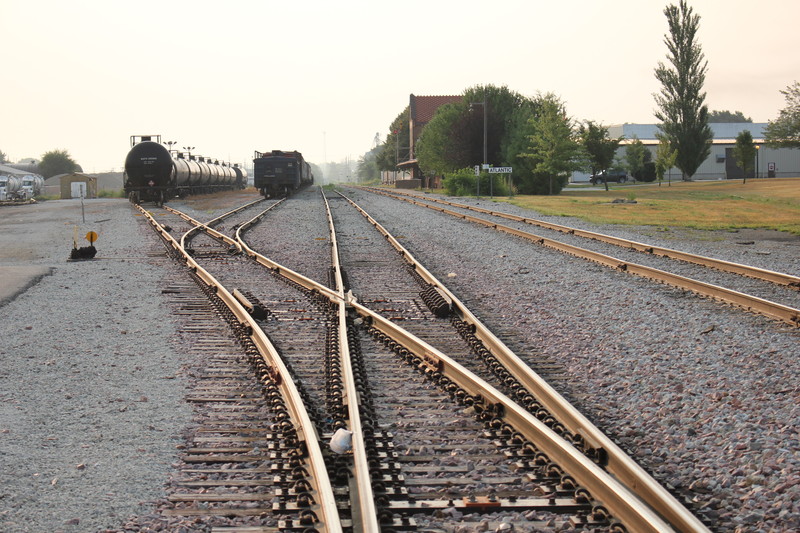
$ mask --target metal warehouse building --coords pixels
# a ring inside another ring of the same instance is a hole
[[[743,177],[741,169],[737,165],[732,153],[738,134],[745,130],[749,130],[757,147],[756,168],[754,174],[747,177],[800,177],[800,149],[770,148],[764,144],[764,129],[768,123],[711,123],[713,138],[710,155],[700,166],[692,179],[739,179]],[[625,146],[636,136],[651,151],[654,161],[658,140],[655,135],[659,131],[658,124],[624,124],[608,126],[610,138],[625,137],[615,157],[624,161]],[[582,172],[575,172],[570,182],[588,182],[589,174]],[[671,171],[672,178],[680,179],[681,171],[674,167]]]

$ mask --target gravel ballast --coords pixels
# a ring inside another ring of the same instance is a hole
[[[163,246],[137,221],[127,200],[85,200],[83,217],[80,200],[63,200],[31,205],[0,208],[0,237],[3,251],[0,272],[25,265],[35,272],[45,267],[52,274],[33,279],[35,284],[3,305],[0,315],[0,459],[0,532],[87,532],[117,526],[130,515],[138,513],[161,494],[167,470],[176,457],[176,446],[190,411],[183,401],[184,393],[180,371],[182,356],[169,345],[173,329],[170,315],[160,290],[165,268],[173,264],[163,257]],[[79,247],[90,245],[82,238],[90,230],[99,234],[95,260],[67,262],[77,234]]]
[[[800,385],[800,333],[797,329],[732,307],[617,272],[419,207],[411,215],[398,201],[354,191],[350,195],[394,234],[408,236],[402,243],[493,329],[515,330],[521,340],[513,348],[543,353],[562,363],[576,381],[561,392],[620,443],[647,469],[700,504],[721,531],[792,531],[800,528]],[[669,247],[699,249],[703,254],[734,260],[739,252],[734,238],[706,233],[700,243],[672,238]],[[768,242],[770,262],[758,266],[796,274],[798,238]],[[559,222],[609,234],[629,234],[642,243],[649,238],[628,228],[592,225],[562,218]],[[485,200],[476,202],[483,207],[505,209]]]
[[[419,259],[492,328],[516,333],[510,345],[522,355],[539,352],[559,362],[576,380],[560,390],[658,477],[697,501],[721,531],[791,531],[800,529],[800,387],[800,334],[796,328],[580,260],[425,209],[362,192],[348,191]],[[0,269],[29,265],[41,274],[31,277],[32,286],[3,303],[0,318],[0,453],[4,466],[0,474],[0,531],[96,531],[120,527],[128,516],[145,513],[162,492],[191,410],[183,403],[185,354],[174,344],[175,326],[162,290],[164,272],[179,268],[162,256],[163,246],[125,200],[87,200],[83,223],[80,200],[63,200],[28,206],[3,207],[0,226]],[[742,234],[602,226],[561,218],[558,222],[798,275],[798,239],[759,239],[742,254]],[[67,262],[75,233],[84,247],[83,235],[91,229],[100,235],[96,260]]]

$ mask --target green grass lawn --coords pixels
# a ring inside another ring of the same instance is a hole
[[[597,223],[686,227],[701,229],[722,229],[751,228],[781,230],[800,236],[800,179],[787,178],[783,179],[753,179],[742,185],[741,180],[689,182],[672,182],[671,187],[666,184],[609,185],[609,192],[601,186],[567,188],[556,196],[534,196],[496,197],[495,201],[504,201],[548,215],[571,216]],[[611,203],[616,198],[636,201],[636,203]]]

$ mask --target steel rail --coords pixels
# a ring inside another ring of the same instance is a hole
[[[379,524],[366,448],[364,441],[361,421],[359,396],[356,387],[347,332],[347,307],[341,270],[340,258],[335,226],[329,204],[322,189],[320,189],[326,210],[331,242],[331,260],[334,271],[337,293],[340,299],[338,303],[338,335],[343,386],[348,409],[348,418],[349,428],[352,433],[352,446],[355,484],[357,492],[356,498],[351,498],[351,503],[358,503],[358,512],[351,515],[359,517],[353,523],[355,531],[364,533],[379,532],[381,528]]]
[[[478,224],[531,241],[537,244],[592,261],[607,267],[657,281],[740,307],[745,309],[800,328],[800,310],[744,293],[689,278],[658,269],[626,261],[604,254],[585,249],[480,218],[406,198],[399,198],[405,201]]]
[[[322,453],[316,429],[309,416],[291,375],[277,351],[261,328],[232,294],[194,260],[152,215],[143,208],[137,205],[139,209],[162,237],[175,249],[181,252],[188,267],[205,283],[210,286],[245,328],[264,361],[280,378],[276,384],[281,391],[292,419],[296,423],[295,430],[300,441],[305,443],[311,474],[311,484],[317,496],[311,506],[312,510],[317,511],[321,527],[328,533],[341,533],[343,530],[330,480]]]
[[[254,206],[267,200],[267,199],[262,197],[258,199],[249,203],[236,208],[231,211],[218,216],[211,220],[205,223],[209,226],[214,226],[214,225],[228,217]]]
[[[545,228],[563,233],[570,234],[657,256],[678,260],[748,277],[754,278],[795,289],[800,291],[800,277],[789,274],[723,260],[630,240],[604,234],[561,225],[537,219],[515,215],[435,198],[425,198],[423,200],[447,205]],[[391,193],[373,188],[360,187],[371,192],[395,198],[412,198],[415,196],[396,192]],[[418,205],[427,205],[416,201],[406,200]]]
[[[440,371],[471,394],[480,396],[504,407],[506,419],[546,454],[565,468],[582,485],[596,495],[602,495],[602,502],[616,518],[620,518],[632,531],[651,532],[670,532],[675,530],[647,504],[626,486],[594,463],[563,438],[513,401],[436,349],[410,333],[357,302],[349,292],[346,296],[347,305],[371,325],[416,355],[435,371]],[[317,291],[339,304],[340,295],[315,281],[265,258],[253,250],[245,242],[241,241],[245,252],[260,263],[308,289]],[[681,531],[707,531],[698,521],[699,527],[677,529]],[[237,231],[237,239],[242,239],[240,234],[250,224],[246,222]]]
[[[375,227],[427,283],[432,284],[451,300],[453,312],[465,323],[474,327],[476,335],[486,347],[527,390],[570,431],[579,435],[594,448],[605,451],[608,458],[607,469],[622,482],[681,531],[706,531],[705,526],[598,428],[576,409],[499,339],[442,283],[432,274],[380,224],[352,200],[342,195]]]
[[[358,303],[353,297],[349,296],[350,306],[373,327],[417,356],[432,372],[439,372],[473,396],[479,396],[496,405],[502,406],[504,419],[552,460],[558,464],[581,485],[585,488],[631,531],[644,532],[662,532],[681,531],[704,532],[709,531],[694,517],[695,525],[671,525],[646,503],[630,488],[601,468],[545,424],[514,401],[435,348],[371,310]]]
[[[582,469],[582,473],[575,479],[597,495],[604,494],[606,482],[612,487],[610,501],[602,500],[613,514],[638,531],[663,531],[708,532],[707,528],[681,505],[662,487],[619,449],[619,455],[614,454],[616,446],[513,353],[498,339],[496,345],[487,344],[499,353],[509,352],[517,362],[517,374],[523,368],[536,386],[534,390],[538,392],[543,405],[557,405],[556,413],[561,411],[569,414],[578,433],[591,442],[608,445],[607,450],[615,456],[613,463],[619,466],[620,473],[609,474],[593,463],[568,442],[514,402],[487,384],[471,384],[476,377],[457,363],[415,336],[358,303],[352,294],[346,294],[348,305],[364,319],[436,370],[443,370],[453,381],[467,385],[466,390],[508,403],[514,421],[535,424],[523,432],[524,427],[516,428],[535,444],[555,439],[542,450],[555,459],[562,458],[564,465]],[[240,233],[250,225],[252,221],[241,226],[236,232],[246,254],[260,263],[310,290],[317,291],[337,304],[340,297],[339,293],[260,255],[241,241]],[[470,313],[464,317],[470,317],[481,335],[495,337]],[[432,280],[436,279],[414,259],[417,270]],[[458,300],[454,299],[461,310],[466,309]],[[595,435],[602,435],[602,439],[590,441]],[[413,260],[411,254],[405,251],[405,255]],[[394,237],[386,237],[398,244]]]
[[[186,242],[191,238],[192,234],[200,231],[204,231],[213,238],[228,245],[236,248],[238,253],[242,253],[242,247],[238,241],[214,229],[211,225],[265,200],[261,199],[242,206],[217,217],[206,223],[197,220],[185,213],[168,206],[163,206],[164,209],[180,217],[195,226],[186,232],[181,239],[180,246],[185,249]],[[255,217],[259,219],[272,209],[287,199],[283,198],[263,211]]]
[[[241,211],[265,200],[261,199],[250,203],[223,214],[206,223],[197,220],[185,213],[168,206],[163,206],[164,209],[180,217],[194,226],[190,230],[185,233],[180,242],[180,247],[185,248],[186,241],[196,232],[204,231],[213,238],[237,249],[237,253],[241,253],[242,250],[240,245],[237,241],[214,229],[211,225],[216,223]],[[272,205],[261,213],[259,216],[263,216],[270,210],[285,200],[284,198]]]
[[[316,281],[286,267],[264,256],[251,248],[242,237],[242,233],[260,221],[266,213],[266,211],[241,225],[236,232],[236,240],[241,245],[243,252],[255,261],[271,270],[275,273],[284,277],[313,292],[319,293],[327,298],[332,302],[337,303],[342,299],[337,291],[330,288]]]

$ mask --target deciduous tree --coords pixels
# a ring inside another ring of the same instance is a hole
[[[727,110],[714,110],[709,113],[708,118],[709,123],[738,123],[745,122],[752,123],[752,119],[749,117],[745,117],[741,111],[732,112]]]
[[[0,164],[8,162],[7,161],[7,157],[5,153],[0,150]]]
[[[796,80],[793,85],[788,86],[785,90],[780,91],[785,97],[786,103],[786,107],[780,111],[778,118],[774,121],[770,121],[764,131],[767,144],[773,147],[800,148],[800,84]]]
[[[463,133],[469,126],[470,116],[463,104],[451,103],[439,107],[431,121],[425,126],[415,146],[415,156],[421,169],[441,174],[476,164],[472,159],[468,138]]]
[[[426,172],[432,170],[438,173],[450,172],[483,163],[483,147],[486,142],[487,163],[495,165],[505,165],[510,163],[506,148],[515,134],[514,127],[521,108],[529,106],[530,100],[504,86],[485,85],[472,87],[465,90],[461,102],[448,104],[440,107],[431,120],[424,128],[416,144],[415,155],[422,170]],[[486,121],[486,134],[484,140],[484,116]]]
[[[508,143],[511,132],[512,118],[521,107],[526,105],[529,99],[505,86],[489,85],[470,87],[464,91],[462,102],[470,116],[470,126],[468,130],[471,159],[472,165],[483,162],[483,106],[485,101],[486,109],[486,129],[487,163],[495,165],[502,165],[508,162],[504,160],[503,147]]]
[[[510,115],[507,125],[508,136],[502,149],[501,162],[513,167],[513,172],[511,176],[512,182],[518,191],[529,190],[531,186],[537,179],[534,173],[535,161],[525,155],[529,145],[529,136],[534,133],[533,120],[541,113],[541,102],[537,99],[526,98],[519,107]]]
[[[578,136],[586,156],[587,169],[594,175],[603,170],[610,169],[617,149],[623,137],[615,138],[610,138],[608,128],[589,120],[585,123],[580,126],[578,132]],[[604,179],[605,189],[608,190],[608,183]]]
[[[43,155],[39,164],[39,170],[44,178],[48,178],[57,175],[80,171],[79,165],[74,161],[66,150],[54,150],[48,152]]]
[[[625,156],[625,165],[627,170],[634,179],[641,179],[641,175],[645,165],[647,149],[639,138],[635,134],[630,142],[626,147]]]
[[[666,137],[662,135],[658,135],[659,142],[656,153],[655,168],[660,185],[665,173],[675,166],[675,162],[677,154]],[[670,179],[667,186],[671,186],[671,181]]]
[[[532,181],[523,185],[521,192],[532,194],[558,194],[566,183],[570,173],[583,167],[581,145],[575,132],[573,120],[567,116],[563,103],[551,93],[538,97],[541,111],[537,117],[530,119],[532,133],[528,137],[529,143],[527,151],[522,155],[534,161]]]
[[[700,17],[695,15],[685,0],[681,0],[678,6],[670,5],[665,8],[664,13],[667,18],[670,32],[664,40],[669,52],[667,58],[671,66],[659,62],[654,74],[663,86],[660,93],[653,96],[659,108],[655,113],[656,118],[661,121],[660,128],[677,153],[676,165],[682,172],[684,179],[690,179],[709,154],[713,134],[708,124],[708,108],[704,103],[706,94],[703,89],[707,68],[707,64],[697,39]]]
[[[359,182],[367,182],[380,180],[380,173],[376,161],[376,153],[380,150],[380,146],[360,157],[357,163],[357,167],[356,172]]]
[[[376,163],[379,170],[384,171],[392,171],[397,170],[397,163],[408,159],[409,143],[409,107],[407,106],[394,120],[389,128],[389,132],[376,157]]]
[[[754,169],[756,150],[751,133],[747,130],[742,130],[737,136],[735,145],[733,149],[733,155],[736,160],[736,165],[743,170],[743,183],[746,183],[747,173]]]

